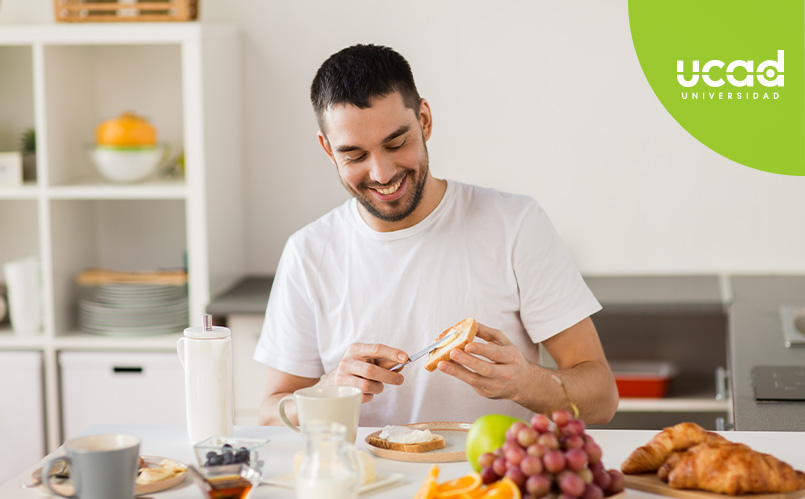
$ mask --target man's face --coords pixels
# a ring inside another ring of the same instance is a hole
[[[420,114],[424,111],[426,116],[418,118],[415,110],[405,107],[401,95],[395,92],[387,96],[373,99],[371,108],[362,109],[349,105],[338,105],[326,111],[323,118],[326,137],[320,132],[319,139],[326,152],[337,167],[340,179],[347,191],[358,200],[367,213],[381,222],[393,224],[404,220],[414,212],[420,204],[429,177],[428,158],[425,142],[429,135],[430,111],[426,103],[420,106]]]

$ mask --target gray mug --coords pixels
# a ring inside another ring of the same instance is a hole
[[[137,476],[140,438],[131,435],[119,434],[107,434],[82,437],[70,440],[64,444],[66,456],[55,458],[45,463],[42,471],[43,483],[54,495],[76,499],[134,499],[135,480]],[[69,466],[69,473],[75,492],[73,496],[64,496],[53,489],[50,484],[50,472],[54,465],[62,461]]]

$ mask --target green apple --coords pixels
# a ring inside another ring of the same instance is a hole
[[[466,456],[469,463],[475,471],[480,472],[480,467],[478,461],[479,456],[487,452],[493,452],[502,446],[506,438],[505,434],[508,429],[514,422],[523,420],[514,417],[498,414],[488,414],[477,419],[473,424],[467,435],[466,444]]]

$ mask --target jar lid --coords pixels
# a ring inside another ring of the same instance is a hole
[[[205,329],[200,326],[186,328],[184,331],[184,336],[188,338],[197,339],[212,339],[229,338],[231,335],[230,328],[215,326],[209,329]]]
[[[212,318],[211,314],[202,314],[202,325],[193,327],[186,328],[184,331],[184,336],[193,339],[213,339],[228,338],[231,336],[231,332],[228,328],[222,327],[217,327],[212,325]]]

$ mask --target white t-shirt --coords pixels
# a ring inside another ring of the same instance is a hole
[[[413,354],[432,342],[441,332],[470,315],[483,324],[503,331],[532,362],[539,362],[538,343],[581,321],[601,308],[583,279],[544,211],[529,197],[448,181],[445,195],[434,211],[414,227],[392,232],[376,232],[361,218],[353,198],[291,236],[283,251],[268,302],[266,317],[254,359],[278,370],[298,376],[316,378],[336,368],[348,346],[354,342],[387,344]],[[484,414],[500,413],[528,419],[532,413],[512,401],[484,399],[468,385],[447,374],[424,370],[424,359],[405,367],[403,385],[388,385],[367,404],[362,405],[360,423],[364,427],[432,421],[472,421]]]

